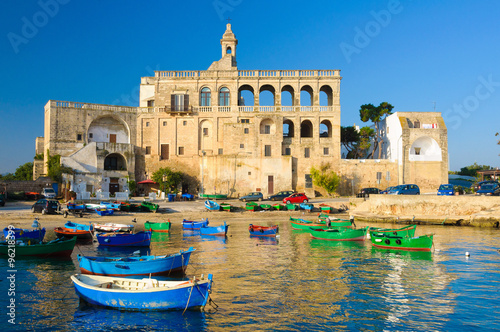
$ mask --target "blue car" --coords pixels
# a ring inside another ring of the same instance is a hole
[[[388,194],[397,195],[420,195],[420,191],[418,186],[414,184],[406,184],[402,185],[399,185],[394,187],[388,191]]]
[[[481,187],[481,189],[477,190],[476,195],[481,195],[490,196],[499,195],[500,193],[500,186],[497,184],[483,184]]]
[[[443,195],[451,195],[451,196],[455,195],[455,193],[454,186],[451,184],[441,184],[439,188],[437,194],[438,195],[442,196]]]
[[[244,202],[249,201],[262,201],[263,199],[263,194],[260,192],[252,192],[247,195],[238,198],[242,201]]]

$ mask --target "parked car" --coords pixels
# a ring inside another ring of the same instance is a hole
[[[379,192],[379,194],[388,194],[389,191],[395,187],[392,186],[390,187],[389,187],[384,190]]]
[[[307,203],[308,201],[308,197],[303,193],[295,193],[291,195],[290,196],[283,199],[283,203],[287,204],[288,203]]]
[[[360,190],[360,191],[357,195],[357,197],[369,197],[370,194],[379,194],[380,192],[381,191],[377,188],[364,188]]]
[[[53,188],[43,188],[41,194],[44,198],[48,198],[51,199],[56,198],[56,193]]]
[[[240,200],[244,202],[249,201],[262,201],[263,199],[264,198],[262,193],[260,192],[252,192],[244,196],[239,197],[239,201]]]
[[[43,213],[41,214],[57,213],[60,209],[60,205],[58,201],[57,200],[41,199],[39,200],[33,204],[31,210],[34,213]]]
[[[288,197],[294,193],[294,191],[281,191],[276,194],[272,195],[268,197],[268,200],[274,201],[279,200],[280,202],[284,198]]]
[[[437,192],[437,195],[443,196],[444,195],[451,195],[451,196],[455,195],[455,190],[453,185],[451,184],[441,184]]]
[[[499,182],[494,180],[485,180],[487,181],[482,181],[475,184],[473,186],[474,191],[477,191],[481,189],[483,185],[488,184],[499,184]]]
[[[0,206],[4,206],[5,204],[5,195],[2,193],[0,193]]]
[[[399,195],[420,195],[420,191],[418,186],[414,184],[403,184],[405,185],[400,185],[396,186],[388,192],[388,194]]]
[[[479,190],[477,190],[476,195],[483,195],[490,196],[499,195],[500,193],[500,185],[497,183],[489,183],[487,184],[483,184]]]

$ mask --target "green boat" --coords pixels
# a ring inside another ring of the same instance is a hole
[[[368,226],[360,229],[353,229],[346,227],[339,227],[324,229],[315,229],[311,230],[311,237],[317,239],[332,241],[364,241],[366,238],[367,231],[369,227]]]
[[[267,211],[272,209],[272,206],[269,204],[260,204],[260,208]]]
[[[330,206],[322,204],[319,205],[321,206],[319,206],[322,213],[326,213],[326,214],[330,213],[332,208]]]
[[[227,199],[227,195],[225,194],[199,194],[200,198],[217,199]]]
[[[229,203],[226,203],[224,202],[219,204],[221,208],[223,211],[227,211],[230,212],[232,207]]]
[[[135,203],[130,203],[129,206],[129,211],[132,212],[138,212],[142,211],[142,208],[141,204]]]
[[[148,201],[144,201],[141,203],[141,207],[142,211],[149,212],[151,212],[156,213],[159,208],[159,205]]]
[[[329,222],[331,227],[351,227],[352,225],[352,224],[351,220],[335,218],[329,218],[324,220],[327,224],[329,220]],[[322,220],[323,220],[323,219],[319,219]]]
[[[298,210],[298,205],[290,203],[287,203],[286,205],[286,209],[290,211],[293,211]]]
[[[286,207],[282,204],[279,203],[275,204],[272,205],[274,209],[279,211],[280,210],[284,210],[285,208]]]
[[[260,206],[255,202],[247,202],[245,206],[245,209],[249,211],[254,211],[258,210],[258,206]]]
[[[146,221],[144,225],[146,231],[157,232],[161,232],[168,233],[170,230],[171,226],[171,222],[169,220],[166,222],[152,222]]]
[[[380,228],[372,227],[369,229],[370,235],[371,236],[374,234],[379,236],[383,235],[409,237],[414,237],[415,235],[416,225],[409,225],[402,228],[396,229]]]
[[[325,223],[324,221],[320,221],[316,222],[304,219],[290,217],[290,219],[291,225],[293,229],[307,230],[324,228],[328,228]]]
[[[430,251],[432,247],[433,243],[433,234],[422,235],[418,237],[400,236],[393,236],[386,234],[383,235],[371,234],[371,239],[372,245],[378,248],[387,249],[393,249],[415,251]]]
[[[12,245],[9,244],[10,241],[4,241],[0,243],[0,255],[6,255],[10,256],[14,252],[16,257],[23,256],[52,257],[70,257],[76,243],[77,237],[75,236],[70,239],[66,238],[60,238],[52,241],[39,244],[31,244],[23,243],[23,245],[16,244]]]

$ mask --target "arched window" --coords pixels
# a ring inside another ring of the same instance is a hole
[[[230,96],[230,93],[228,88],[224,87],[220,89],[219,94],[219,106],[230,106],[229,100]]]
[[[211,90],[207,87],[206,87],[201,90],[200,102],[200,106],[211,106]]]
[[[231,47],[228,46],[226,50],[226,54],[231,54],[232,52]]]

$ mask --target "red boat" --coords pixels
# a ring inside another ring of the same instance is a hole
[[[71,228],[62,227],[58,227],[54,229],[54,231],[58,237],[64,237],[64,236],[68,237],[72,237],[76,236],[78,240],[79,239],[91,239],[92,235],[90,231],[86,230],[70,229]]]
[[[272,237],[276,237],[277,233],[279,232],[279,228],[278,225],[270,226],[271,227],[265,226],[260,226],[251,224],[250,223],[249,228],[250,235],[255,236]]]

